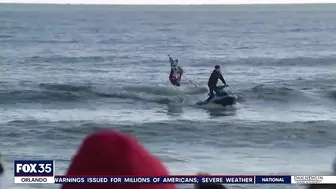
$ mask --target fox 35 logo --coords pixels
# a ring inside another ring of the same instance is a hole
[[[15,160],[14,163],[14,176],[53,176],[54,174],[54,161],[52,160]]]

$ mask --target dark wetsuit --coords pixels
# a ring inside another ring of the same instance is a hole
[[[219,78],[226,86],[226,83],[221,73],[216,71],[217,70],[214,70],[211,75],[208,82],[209,92],[210,92],[209,95],[211,97],[215,96],[214,95],[214,90],[217,94],[218,91],[217,84]]]
[[[4,171],[4,166],[1,161],[0,164],[0,177],[3,175]],[[2,160],[0,155],[0,161]]]

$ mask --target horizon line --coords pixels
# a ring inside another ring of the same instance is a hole
[[[66,3],[46,2],[40,3],[34,2],[30,2],[32,3],[26,2],[0,2],[0,4],[13,4],[32,5],[119,5],[130,6],[135,5],[140,6],[138,5],[155,6],[159,5],[164,6],[188,6],[193,5],[197,6],[210,5],[315,5],[336,4],[336,2],[321,2],[315,3],[309,2],[303,3],[305,2],[299,3],[301,2],[289,3],[208,3],[200,4],[202,3],[186,4],[176,4],[178,3],[172,4],[156,4],[150,3],[146,4],[146,3],[141,4],[131,3],[126,4],[118,3]]]

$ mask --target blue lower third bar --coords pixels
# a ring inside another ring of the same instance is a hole
[[[260,175],[262,176],[256,176],[255,179],[255,183],[258,184],[291,184],[291,176],[280,176],[276,175],[270,176],[271,175],[264,176]]]

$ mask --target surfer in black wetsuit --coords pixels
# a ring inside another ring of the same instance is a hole
[[[1,154],[0,155],[0,188],[6,188],[5,185],[4,180],[5,182],[6,177],[5,179],[5,173],[3,161]]]
[[[0,177],[3,175],[4,171],[4,167],[2,157],[0,153]]]
[[[217,83],[219,78],[223,83],[226,86],[228,86],[225,81],[221,73],[220,66],[218,65],[216,65],[214,70],[211,75],[208,82],[209,92],[209,99],[213,97],[214,97],[214,90],[217,93],[219,91],[217,87]]]

